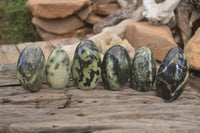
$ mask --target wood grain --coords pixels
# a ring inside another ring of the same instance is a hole
[[[0,45],[0,69],[2,65],[8,63],[17,63],[18,57],[19,57],[19,53],[15,45]]]
[[[130,84],[129,81],[121,91],[115,91],[105,90],[101,81],[95,89],[91,91],[85,91],[75,88],[71,80],[66,88],[62,89],[58,89],[49,88],[44,80],[42,89],[36,93],[31,93],[23,89],[16,77],[16,64],[10,64],[6,63],[0,69],[0,133],[78,133],[127,133],[131,132],[150,133],[159,132],[166,133],[170,132],[181,133],[186,133],[190,132],[197,133],[200,131],[200,106],[199,91],[198,91],[200,83],[198,83],[199,78],[192,76],[189,81],[184,92],[178,99],[171,103],[168,103],[156,95],[155,87],[151,92],[139,92],[130,88]],[[20,49],[21,46],[16,46]]]
[[[9,74],[13,79],[8,78],[0,78],[1,83],[7,80],[7,84],[1,85],[0,90],[0,132],[17,133],[36,133],[46,132],[51,133],[58,132],[56,133],[69,132],[97,132],[101,133],[108,132],[198,132],[200,129],[200,100],[195,90],[188,84],[184,92],[177,100],[172,103],[167,103],[156,95],[155,89],[149,92],[139,92],[130,88],[129,81],[122,91],[115,91],[105,90],[101,81],[94,91],[85,91],[76,89],[71,80],[66,88],[57,90],[50,88],[45,84],[43,84],[43,88],[38,93],[31,93],[23,89],[17,81],[13,82],[15,75],[14,70],[15,65],[5,65],[3,68],[7,67],[7,73],[1,73],[1,77]]]

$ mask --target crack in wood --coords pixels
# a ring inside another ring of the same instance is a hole
[[[65,104],[62,106],[57,108],[57,109],[61,109],[70,108],[71,100],[71,99],[73,95],[71,94],[66,96],[68,97],[67,98]]]
[[[21,84],[12,84],[8,85],[0,85],[0,87],[14,87],[21,86]]]
[[[8,98],[3,98],[2,100],[2,104],[11,103],[13,101]]]
[[[65,89],[56,90],[43,84],[43,89],[36,93],[30,93],[21,87],[12,85],[18,82],[14,82],[12,72],[14,65],[11,67],[6,67],[10,70],[4,74],[0,72],[0,84],[2,85],[6,83],[7,87],[0,87],[0,133],[67,133],[65,132],[74,133],[79,132],[83,133],[98,132],[143,132],[147,131],[168,133],[169,132],[187,132],[188,130],[191,132],[198,132],[200,128],[200,100],[199,102],[200,93],[193,91],[199,89],[199,79],[194,74],[187,83],[189,83],[181,96],[177,100],[172,103],[166,103],[156,95],[156,90],[144,93],[138,92],[130,88],[129,83],[120,91],[113,91],[105,90],[102,82],[97,86],[95,90],[89,91],[83,91],[75,88],[71,82],[70,87],[66,87]],[[192,88],[196,84],[196,89]]]

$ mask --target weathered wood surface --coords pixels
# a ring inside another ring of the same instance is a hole
[[[130,88],[129,83],[128,82],[122,91],[113,91],[105,90],[101,81],[94,91],[85,91],[74,88],[72,81],[69,84],[65,89],[56,90],[48,87],[44,82],[43,87],[38,93],[30,93],[21,87],[15,73],[16,69],[16,64],[19,54],[15,51],[12,52],[11,48],[15,49],[13,44],[8,46],[0,46],[0,51],[10,51],[10,54],[14,53],[15,56],[10,57],[8,54],[1,57],[0,68],[0,133],[71,133],[76,132],[89,133],[93,132],[96,133],[125,132],[129,133],[136,132],[146,133],[163,132],[161,133],[175,132],[188,133],[186,132],[199,133],[200,131],[200,101],[199,96],[200,78],[192,75],[189,80],[185,90],[181,96],[176,101],[169,103],[164,102],[161,98],[156,95],[155,88],[149,92],[138,92]],[[56,43],[60,43],[60,41],[56,41],[52,42],[36,43],[43,48],[43,51],[47,51],[47,53],[55,47]],[[25,44],[16,45],[16,49],[18,53]]]
[[[129,5],[126,7],[121,9],[110,15],[101,21],[101,22],[94,25],[93,30],[96,34],[97,33],[101,32],[104,27],[112,26],[117,24],[121,21],[125,19],[127,19],[131,17],[133,13],[134,10],[136,10],[137,6],[133,4],[130,5]]]

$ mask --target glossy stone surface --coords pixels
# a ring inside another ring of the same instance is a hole
[[[102,64],[102,79],[106,88],[108,89],[115,90],[121,90],[125,84],[127,82],[130,75],[130,58],[126,50],[126,49],[121,46],[117,45],[116,45],[107,50],[107,51],[104,56]]]
[[[42,51],[38,46],[34,45],[30,45],[27,47],[22,51],[18,60],[17,67],[17,76],[20,82],[25,89],[30,91],[31,92],[36,92],[40,90],[42,86],[42,83],[45,70],[45,59],[44,55]]]
[[[179,97],[183,91],[185,87],[188,77],[188,73],[187,60],[185,55],[182,49],[178,47],[173,47],[175,48],[170,49],[164,60],[161,65],[158,71],[156,79],[156,88],[159,96],[166,100],[171,101],[172,101]]]
[[[136,53],[132,62],[131,69],[131,88],[132,88],[138,91],[150,91],[152,88],[155,80],[156,74],[156,67],[155,60],[154,56],[152,52],[149,48],[144,46],[144,47],[139,48]]]
[[[46,73],[47,81],[50,86],[50,87],[58,89],[60,88],[64,88],[68,83],[71,71],[70,60],[67,53],[63,50],[59,48],[57,48],[52,51],[48,58],[46,66]]]
[[[74,84],[77,88],[84,90],[89,90],[94,89],[97,85],[99,81],[101,74],[101,59],[99,51],[94,43],[95,42],[93,42],[89,40],[83,40],[77,47],[74,56],[72,67],[72,76]]]

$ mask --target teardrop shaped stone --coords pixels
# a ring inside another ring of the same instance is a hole
[[[164,99],[169,101],[173,101],[180,96],[184,89],[188,78],[188,71],[187,60],[185,55],[182,49],[178,47],[173,47],[175,48],[170,49],[160,67],[157,74],[156,83],[156,87],[158,95]]]
[[[58,48],[55,48],[51,53],[48,58],[46,66],[46,75],[48,84],[53,88],[60,89],[65,87],[68,83],[71,71],[70,62],[69,56],[68,56],[67,52],[62,49]]]
[[[114,45],[116,46],[113,46],[109,49],[107,51],[104,56],[102,64],[102,79],[106,88],[108,89],[115,90],[121,90],[125,84],[127,82],[130,75],[130,58],[126,49],[119,45]]]
[[[75,51],[72,67],[72,78],[75,86],[80,89],[85,90],[89,90],[94,89],[97,85],[99,81],[101,74],[101,59],[99,51],[93,41],[89,40],[84,40],[78,45]]]
[[[17,67],[17,76],[20,82],[25,89],[30,91],[31,92],[36,92],[40,90],[42,86],[42,83],[45,70],[45,59],[44,55],[42,51],[38,46],[34,45],[29,45],[22,51],[18,60]]]
[[[150,91],[152,88],[155,80],[156,74],[156,67],[155,60],[154,56],[152,52],[148,47],[144,46],[144,47],[139,48],[136,53],[132,62],[131,69],[131,79],[130,84],[131,82],[131,88],[132,88],[138,91]]]

